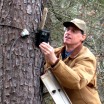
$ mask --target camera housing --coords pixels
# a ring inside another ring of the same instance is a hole
[[[40,44],[40,43],[44,42],[48,43],[49,42],[50,32],[50,31],[44,29],[42,30],[37,30],[36,34],[35,35],[35,44],[38,48]]]

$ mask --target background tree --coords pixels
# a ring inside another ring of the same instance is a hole
[[[41,104],[41,100],[40,76],[40,71],[42,63],[43,58],[41,53],[39,49],[35,47],[34,42],[34,30],[36,30],[40,22],[42,13],[43,1],[41,0],[1,0],[0,3],[0,104]],[[23,29],[27,29],[30,33],[29,37],[23,38],[20,36]]]

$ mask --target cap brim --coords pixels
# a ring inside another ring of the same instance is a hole
[[[78,28],[80,28],[72,22],[64,22],[63,24],[65,27],[74,26]]]
[[[70,22],[65,22],[62,24],[66,27],[72,26],[76,26],[77,27],[74,23]]]

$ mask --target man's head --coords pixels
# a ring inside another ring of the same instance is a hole
[[[74,25],[85,33],[83,34],[86,34],[86,24],[83,20],[79,19],[74,19],[69,22],[68,21],[63,23],[63,24],[66,28],[70,26]]]
[[[67,44],[72,45],[76,45],[81,43],[85,40],[86,36],[86,23],[82,20],[78,19],[74,19],[69,22],[64,22],[63,24],[66,29],[64,35],[64,43]]]

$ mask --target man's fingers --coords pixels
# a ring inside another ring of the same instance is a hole
[[[40,45],[40,47],[45,49],[47,51],[51,51],[49,52],[53,51],[53,47],[52,47],[48,44],[44,42],[43,41]]]
[[[49,44],[43,42],[43,44],[42,42],[39,46],[44,54],[47,55],[51,55],[52,53],[53,52],[54,52],[53,46],[52,48]]]
[[[43,45],[41,45],[39,46],[41,50],[45,55],[49,54],[49,49],[48,51],[46,47],[45,49]]]
[[[39,46],[42,51],[42,52],[46,52],[46,49],[41,45],[39,45]]]
[[[44,47],[48,48],[52,47],[48,44],[50,43],[41,42],[43,43],[41,43]]]

